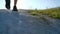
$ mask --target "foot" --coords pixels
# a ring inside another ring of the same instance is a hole
[[[5,8],[6,7],[8,9],[10,9],[10,0],[5,0],[6,2]]]
[[[18,11],[16,6],[14,6],[13,9],[13,11]]]

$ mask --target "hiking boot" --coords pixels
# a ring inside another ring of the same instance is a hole
[[[16,6],[14,6],[13,9],[13,11],[18,11]]]
[[[6,4],[5,7],[8,9],[10,9],[10,0],[5,0]]]

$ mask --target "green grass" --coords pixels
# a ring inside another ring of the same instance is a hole
[[[29,13],[32,15],[36,15],[40,14],[47,15],[52,18],[60,18],[60,7],[58,7],[49,9],[39,10],[35,9],[37,10],[28,10],[28,14]]]

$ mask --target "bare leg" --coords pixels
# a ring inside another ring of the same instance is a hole
[[[14,0],[14,6],[16,6],[17,2],[17,0]]]

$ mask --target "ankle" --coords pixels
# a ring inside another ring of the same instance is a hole
[[[16,6],[15,4],[14,6]]]

